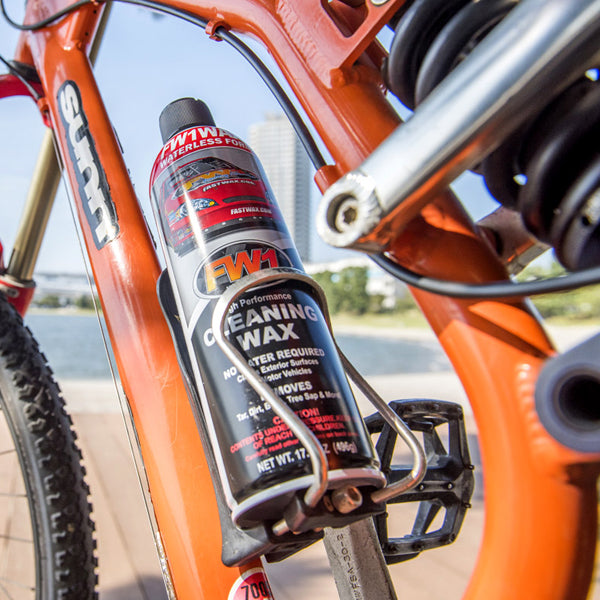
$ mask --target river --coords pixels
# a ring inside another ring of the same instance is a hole
[[[93,315],[39,313],[26,315],[26,322],[31,329],[55,374],[60,379],[101,379],[110,378],[110,372],[97,318]],[[367,336],[344,333],[336,337],[339,346],[346,355],[364,375],[382,375],[398,373],[437,372],[451,370],[448,361],[436,342],[432,340],[397,339],[388,337]]]

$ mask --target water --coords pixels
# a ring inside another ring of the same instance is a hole
[[[38,341],[58,379],[101,379],[110,378],[110,373],[97,318],[92,315],[56,315],[46,314],[29,314],[25,320]],[[419,341],[349,335],[340,335],[336,338],[342,350],[364,376],[389,374],[449,371],[450,367],[446,357],[434,341]]]
[[[337,343],[345,355],[359,370],[365,376],[407,373],[434,372],[447,371],[451,370],[450,364],[446,356],[440,348],[437,342],[409,340],[353,335],[336,335]]]
[[[103,343],[97,317],[93,315],[79,315],[27,314],[25,322],[38,342],[52,369],[58,379],[106,379],[111,377],[106,352]]]

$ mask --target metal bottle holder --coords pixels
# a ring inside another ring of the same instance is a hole
[[[328,465],[324,450],[317,438],[303,422],[249,363],[241,353],[225,336],[226,318],[230,308],[241,295],[254,288],[277,281],[298,281],[314,290],[330,331],[331,329],[324,292],[313,280],[301,271],[290,268],[271,268],[249,274],[240,280],[229,285],[217,302],[212,317],[212,327],[215,340],[218,345],[259,396],[270,403],[273,410],[290,429],[307,451],[312,467],[312,482],[305,493],[302,506],[297,507],[285,518],[274,524],[272,531],[278,536],[294,531],[301,531],[306,528],[309,511],[323,499],[328,487]],[[418,486],[425,475],[427,468],[425,452],[410,429],[372,388],[338,349],[346,372],[383,418],[389,427],[407,444],[412,456],[412,467],[409,472],[397,481],[373,492],[368,500],[378,504],[384,503]],[[351,507],[359,491],[352,486],[337,491],[338,503]]]
[[[473,468],[470,461],[461,407],[453,403],[428,400],[408,400],[385,403],[337,348],[347,374],[378,411],[364,420],[370,434],[379,436],[376,445],[381,467],[389,482],[387,486],[371,493],[367,503],[381,512],[374,517],[379,541],[387,562],[394,563],[417,556],[420,551],[448,544],[454,540],[462,523],[473,489]],[[215,487],[223,540],[222,561],[229,566],[238,565],[263,555],[269,563],[280,561],[322,538],[324,532],[311,528],[311,509],[326,500],[328,466],[321,444],[310,430],[249,364],[224,335],[225,320],[230,306],[244,293],[253,288],[284,279],[302,282],[314,290],[330,330],[326,299],[320,287],[302,272],[287,267],[256,272],[229,286],[216,305],[212,321],[213,332],[218,345],[246,378],[255,391],[269,402],[276,413],[305,446],[313,468],[313,481],[304,494],[304,502],[295,502],[291,528],[288,515],[274,526],[264,525],[242,530],[233,523],[221,486],[216,483]],[[158,282],[158,295],[173,337],[186,387],[196,411],[195,416],[210,468],[217,480],[218,471],[212,451],[192,374],[192,369],[169,277],[164,271]],[[411,533],[402,537],[389,537],[386,505],[419,501],[419,510]],[[398,436],[408,445],[411,455],[411,465],[391,465]],[[435,428],[447,422],[449,430],[448,451],[444,449]],[[441,529],[428,531],[435,515],[442,508],[447,511]],[[343,489],[335,491],[346,506],[352,506],[354,489]],[[424,449],[415,436],[412,431],[422,432]],[[352,521],[340,518],[340,527]],[[304,531],[300,536],[294,530]]]

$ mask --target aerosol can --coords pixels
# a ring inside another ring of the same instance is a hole
[[[312,477],[309,456],[292,431],[248,383],[215,342],[211,321],[215,304],[222,293],[235,281],[263,269],[285,267],[302,270],[301,262],[257,158],[242,140],[215,125],[209,110],[203,102],[186,97],[169,104],[159,118],[164,145],[153,166],[150,185],[156,219],[200,402],[195,411],[205,422],[233,522],[242,529],[281,520],[290,501],[309,487]],[[320,306],[311,291],[297,281],[283,279],[242,293],[230,307],[226,321],[226,335],[248,362],[305,423],[323,445],[328,463],[328,484],[330,491],[346,486],[373,490],[386,484],[374,450],[359,413]],[[316,521],[320,527],[335,524],[336,511],[330,508]]]

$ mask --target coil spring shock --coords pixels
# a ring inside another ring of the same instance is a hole
[[[600,87],[597,70],[588,70],[582,77],[557,96],[548,98],[546,107],[486,157],[475,170],[483,176],[487,187],[493,197],[506,207],[519,211],[527,228],[539,239],[553,246],[560,261],[567,269],[576,270],[600,265]],[[407,108],[414,110],[433,90],[514,7],[519,0],[415,0],[396,17],[395,33],[384,69],[384,77],[389,88]]]

